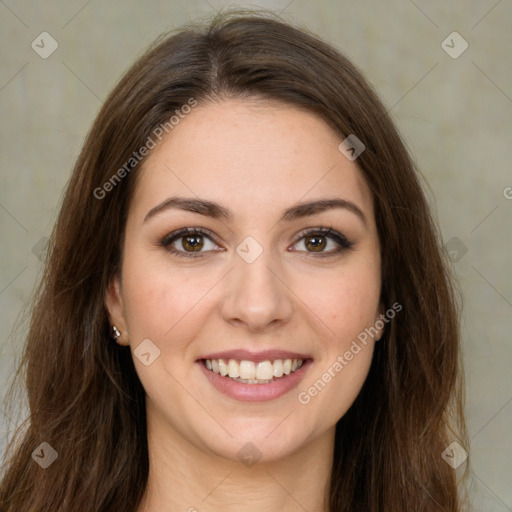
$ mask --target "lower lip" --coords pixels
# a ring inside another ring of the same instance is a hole
[[[267,401],[275,399],[285,394],[297,386],[302,379],[312,363],[312,359],[307,359],[299,369],[294,372],[276,379],[272,382],[264,384],[245,384],[223,376],[207,369],[203,361],[198,361],[199,366],[211,384],[220,392],[230,397],[240,401]]]

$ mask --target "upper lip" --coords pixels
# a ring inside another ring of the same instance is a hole
[[[293,352],[282,350],[268,350],[257,352],[253,352],[241,349],[235,349],[237,350],[232,350],[212,353],[201,357],[197,360],[212,359],[224,359],[245,360],[257,362],[268,360],[287,359],[300,359],[302,360],[311,359],[311,356],[307,354]]]

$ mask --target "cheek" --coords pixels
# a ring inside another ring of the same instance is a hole
[[[217,279],[208,273],[199,274],[191,269],[177,269],[151,258],[144,262],[139,258],[132,257],[124,262],[123,271],[123,294],[125,302],[125,312],[130,334],[134,338],[153,338],[157,340],[163,340],[173,330],[178,329],[199,311],[197,307],[201,300],[213,287]]]
[[[319,274],[313,279],[297,281],[297,294],[301,299],[315,315],[330,344],[337,350],[341,350],[367,328],[374,325],[378,315],[380,292],[380,274],[378,265],[372,264],[348,267],[329,274]]]
[[[371,337],[365,335],[365,328],[372,325],[369,311],[367,320],[361,319],[361,312],[355,308],[353,312],[357,320],[349,319],[330,326],[337,333],[324,343],[324,350],[321,359],[317,361],[314,372],[298,390],[297,399],[308,415],[319,429],[334,425],[346,413],[357,397],[368,375],[372,360],[375,341]],[[345,309],[341,308],[340,318],[351,313],[352,307],[348,303]]]
[[[300,388],[297,398],[299,403],[314,416],[333,424],[344,415],[356,398],[367,377],[373,355],[374,339],[369,333],[377,320],[380,294],[380,270],[375,258],[359,265],[353,265],[335,273],[314,280],[315,286],[310,281],[299,290],[304,301],[317,316],[317,333],[320,329],[326,334],[321,340],[319,348],[319,357],[314,373]]]

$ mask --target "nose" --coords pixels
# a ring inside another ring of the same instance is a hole
[[[261,332],[266,330],[271,326],[283,325],[289,321],[293,312],[292,291],[287,287],[279,269],[279,265],[271,259],[269,254],[265,250],[252,264],[245,261],[237,255],[234,255],[234,267],[228,276],[228,281],[225,287],[221,311],[224,320],[233,325],[244,328],[252,332]]]

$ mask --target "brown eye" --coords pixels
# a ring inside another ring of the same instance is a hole
[[[202,235],[189,235],[182,238],[182,247],[187,251],[195,252],[199,251],[203,248],[204,244],[202,239]]]
[[[312,235],[305,237],[305,246],[313,252],[321,252],[326,247],[327,243],[325,237],[321,236]]]
[[[353,248],[354,242],[349,240],[341,233],[331,228],[319,227],[317,228],[311,228],[300,233],[298,241],[294,244],[297,248],[293,250],[320,257],[336,256],[342,252]]]
[[[208,253],[214,251],[223,250],[213,241],[213,235],[208,231],[201,228],[183,228],[164,237],[158,244],[174,255],[186,257],[204,257]]]

